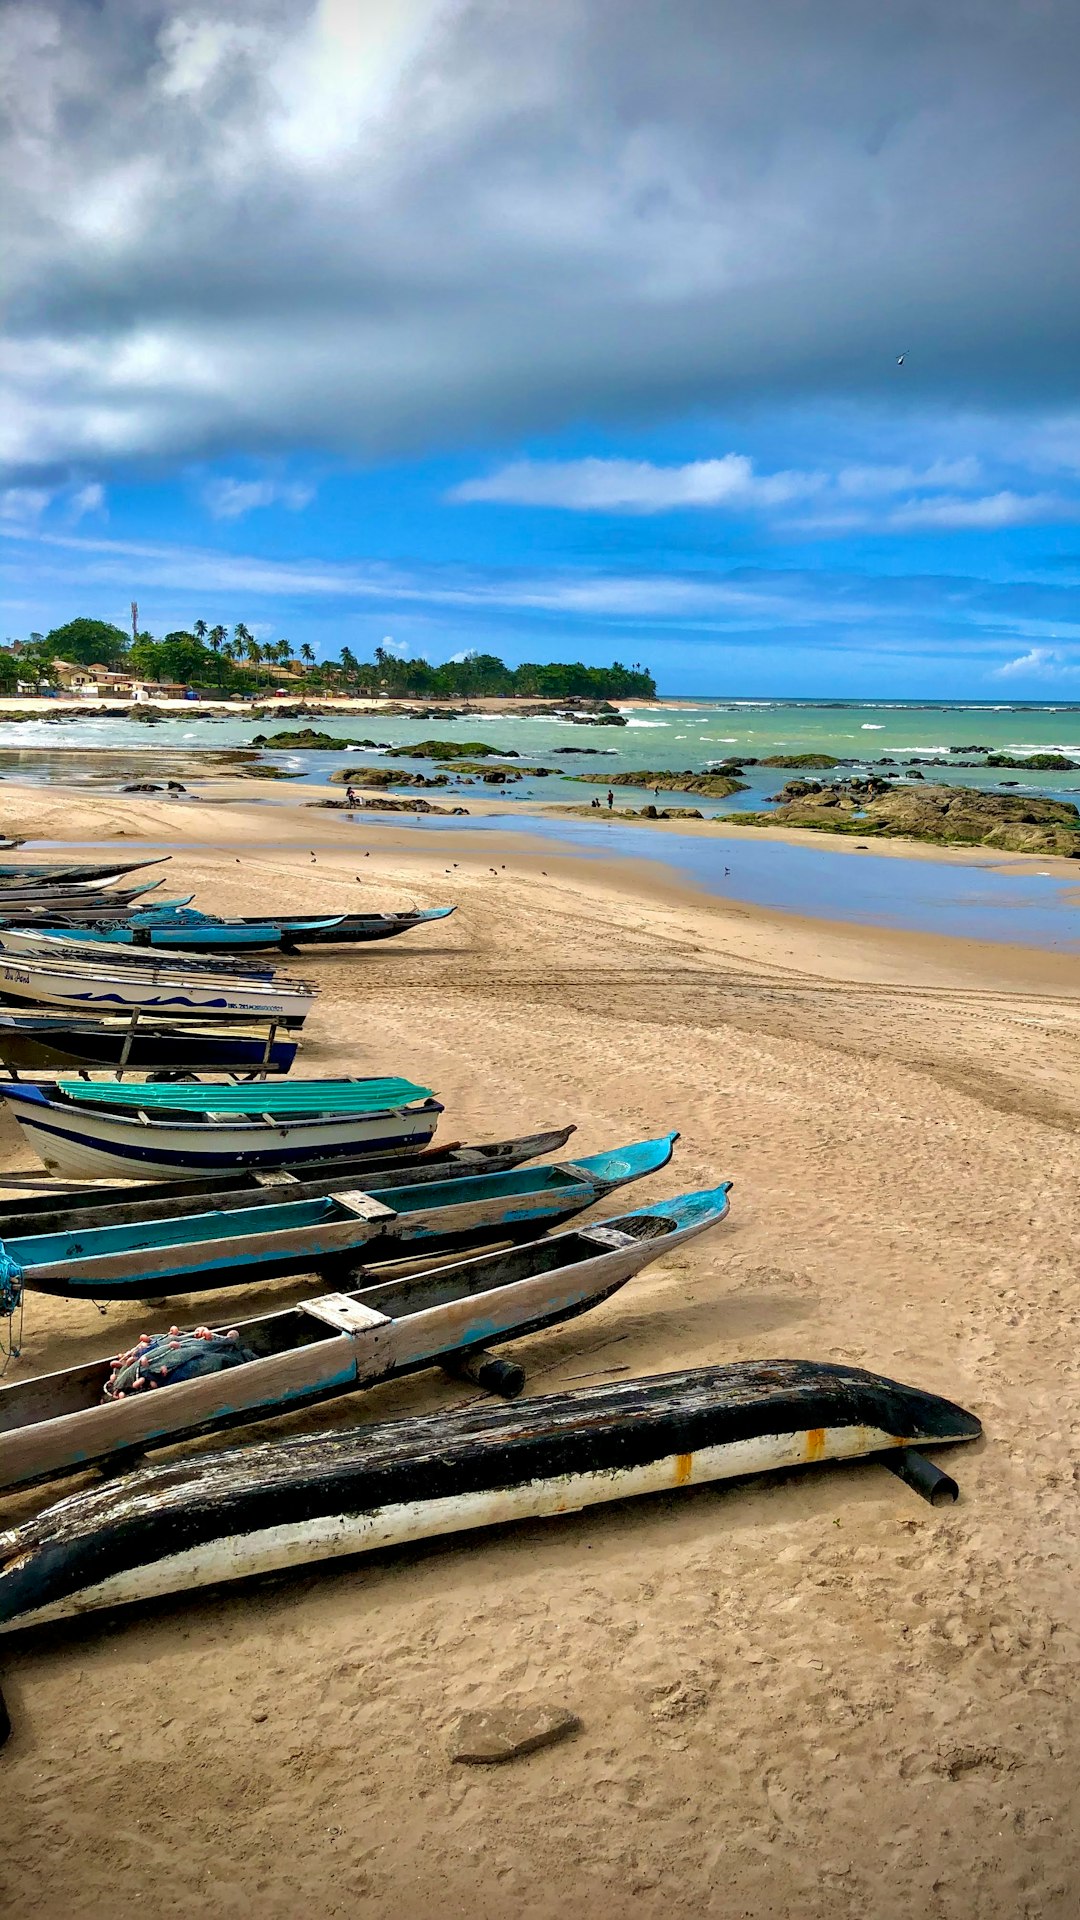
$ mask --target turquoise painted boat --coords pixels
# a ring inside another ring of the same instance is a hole
[[[287,1412],[441,1362],[474,1362],[468,1378],[486,1377],[476,1363],[490,1345],[534,1332],[575,1316],[606,1300],[645,1266],[722,1221],[728,1210],[728,1182],[708,1191],[688,1194],[590,1226],[532,1239],[529,1244],[323,1296],[206,1334],[224,1365],[183,1378],[183,1371],[201,1351],[190,1335],[170,1366],[168,1343],[153,1342],[169,1384],[153,1389],[154,1352],[129,1357],[151,1378],[151,1389],[115,1397],[119,1383],[115,1354],[41,1377],[0,1387],[0,1489],[24,1485],[109,1459],[117,1466],[143,1450],[212,1430]]]
[[[7,1238],[0,1245],[7,1285],[89,1300],[153,1297],[240,1285],[299,1272],[346,1269],[362,1256],[366,1264],[495,1239],[531,1237],[589,1207],[618,1188],[663,1168],[670,1160],[677,1134],[669,1134],[575,1161],[444,1180],[347,1189],[311,1198],[226,1206],[160,1219],[88,1226],[78,1216],[71,1227]]]

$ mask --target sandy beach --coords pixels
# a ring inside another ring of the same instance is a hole
[[[472,1920],[801,1916],[799,1920],[1066,1920],[1080,1904],[1080,1850],[1073,1813],[1080,1784],[1080,1544],[1076,1538],[1080,980],[1070,955],[812,921],[697,895],[647,866],[580,860],[494,832],[421,834],[239,793],[221,807],[4,785],[4,826],[32,837],[172,846],[169,887],[220,911],[459,904],[447,925],[368,949],[304,953],[291,965],[322,984],[296,1072],[400,1072],[435,1088],[447,1106],[439,1137],[485,1139],[574,1121],[581,1153],[678,1127],[675,1162],[635,1198],[734,1179],[731,1220],[572,1325],[515,1345],[533,1392],[727,1359],[801,1356],[858,1363],[960,1401],[984,1421],[986,1441],[953,1456],[961,1503],[933,1510],[877,1466],[824,1469],[645,1502],[306,1571],[10,1642],[0,1664],[15,1731],[2,1760],[9,1809],[0,1854],[11,1913],[96,1916],[123,1899],[167,1916],[472,1916]],[[507,1701],[552,1704],[581,1716],[576,1738],[500,1769],[453,1765],[447,1739],[462,1712]],[[146,1308],[96,1310],[34,1296],[12,1379],[118,1348],[146,1322]],[[433,1373],[249,1431],[259,1439],[458,1403],[473,1391]],[[221,1320],[315,1291],[308,1281],[178,1303],[175,1318]],[[0,1166],[31,1166],[14,1124],[0,1113]],[[7,1504],[7,1524],[58,1497],[56,1488]]]

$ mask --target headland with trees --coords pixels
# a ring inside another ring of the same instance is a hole
[[[159,638],[141,630],[134,638],[110,622],[82,617],[0,648],[0,692],[50,691],[62,683],[61,668],[101,669],[103,675],[124,675],[145,684],[189,688],[228,699],[280,686],[288,692],[376,697],[446,699],[513,698],[618,700],[656,698],[654,676],[641,665],[597,667],[578,662],[539,662],[510,667],[492,653],[471,653],[436,666],[423,659],[406,659],[378,645],[370,661],[361,661],[346,644],[333,659],[318,659],[308,642],[294,650],[287,639],[261,643],[243,621],[230,628],[198,619],[189,630],[175,630]]]

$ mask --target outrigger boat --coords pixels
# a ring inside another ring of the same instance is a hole
[[[134,901],[164,885],[164,877],[121,888],[112,886],[113,879],[123,877],[111,872],[103,878],[80,883],[54,884],[33,881],[5,888],[0,896],[0,904],[4,912],[30,906],[63,908],[67,903],[77,907],[85,903],[130,906]]]
[[[189,1456],[177,1462],[149,1466],[68,1498],[0,1537],[0,1623],[6,1632],[225,1581],[508,1522],[555,1518],[596,1505],[832,1460],[916,1461],[936,1473],[916,1450],[978,1439],[978,1418],[949,1401],[856,1368],[804,1360],[739,1363],[555,1393],[508,1406],[485,1401],[444,1412]],[[716,1525],[718,1507],[701,1508],[702,1525]],[[162,1396],[153,1394],[139,1413],[157,1413]]]
[[[219,1197],[210,1209],[151,1220],[90,1225],[84,1214],[57,1231],[5,1238],[0,1245],[0,1265],[8,1285],[84,1300],[135,1299],[226,1288],[298,1273],[341,1269],[362,1258],[366,1263],[425,1256],[429,1251],[536,1234],[585,1210],[621,1186],[660,1170],[671,1160],[676,1133],[570,1162],[412,1184],[408,1172],[373,1180],[369,1186],[298,1198],[291,1190],[265,1192],[228,1207]]]
[[[646,1265],[721,1221],[728,1211],[728,1185],[687,1195],[589,1226],[537,1239],[522,1247],[371,1284],[353,1292],[328,1294],[209,1334],[206,1351],[222,1350],[226,1367],[118,1399],[105,1393],[120,1377],[116,1356],[0,1388],[0,1488],[11,1488],[211,1430],[288,1411],[532,1332],[588,1310],[615,1292]],[[164,1341],[147,1353],[150,1368],[169,1351]],[[177,1359],[193,1351],[188,1335]]]
[[[322,1080],[255,1084],[124,1082],[60,1078],[51,1087],[0,1081],[0,1098],[9,1101],[28,1141],[50,1169],[91,1178],[104,1174],[189,1179],[203,1170],[213,1173],[242,1166],[262,1170],[301,1166],[308,1160],[352,1159],[364,1152],[396,1153],[425,1145],[434,1133],[443,1107],[428,1090],[401,1078]]]
[[[9,1210],[0,1214],[0,1240],[26,1234],[69,1230],[81,1221],[88,1225],[133,1223],[168,1219],[219,1204],[226,1207],[253,1203],[260,1195],[306,1199],[337,1190],[353,1178],[369,1187],[386,1174],[397,1182],[441,1181],[472,1174],[503,1172],[563,1149],[576,1127],[572,1125],[490,1143],[432,1145],[390,1156],[368,1155],[353,1159],[305,1163],[302,1177],[283,1169],[266,1172],[237,1169],[184,1181],[136,1182],[114,1187],[92,1184],[69,1189],[61,1182],[31,1181],[45,1190],[7,1204]],[[26,1181],[27,1175],[4,1175],[0,1185]]]
[[[200,1018],[271,1019],[285,1026],[302,1025],[318,991],[313,983],[286,977],[265,979],[237,972],[209,974],[183,965],[167,965],[147,955],[141,967],[104,958],[80,961],[30,953],[0,952],[0,994],[5,1000],[77,1012],[114,1013],[138,1009],[181,1017],[190,1014]]]
[[[12,1074],[112,1068],[119,1072],[288,1073],[296,1057],[298,1040],[276,1035],[272,1022],[260,1033],[253,1022],[235,1029],[160,1022],[153,1016],[88,1016],[0,1011],[0,1064]]]

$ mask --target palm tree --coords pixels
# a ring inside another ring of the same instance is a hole
[[[194,622],[192,631],[197,639],[202,643],[206,640],[208,633],[208,627],[205,620],[199,619]]]
[[[211,629],[206,637],[209,645],[216,654],[222,649],[227,637],[227,629],[222,625],[218,624]],[[228,658],[227,648],[225,654]]]

